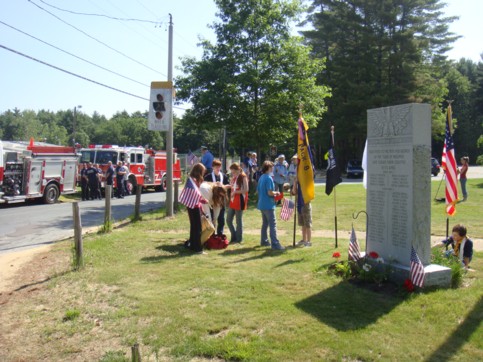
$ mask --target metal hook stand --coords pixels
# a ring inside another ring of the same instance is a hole
[[[354,220],[358,218],[361,213],[364,213],[366,216],[366,234],[365,251],[367,255],[367,251],[368,229],[368,224],[369,226],[368,219],[368,215],[366,211],[364,210],[360,210],[355,216],[355,211],[352,215],[352,216]]]

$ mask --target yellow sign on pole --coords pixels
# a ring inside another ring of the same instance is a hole
[[[171,81],[167,81],[165,82],[152,82],[151,85],[150,100],[148,120],[148,129],[154,131],[169,131],[169,125],[171,118],[173,95],[173,85]]]

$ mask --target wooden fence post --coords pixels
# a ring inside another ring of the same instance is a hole
[[[135,211],[134,214],[134,221],[137,221],[141,219],[140,214],[140,205],[142,189],[142,186],[138,185],[136,189]]]
[[[104,226],[107,232],[111,230],[111,201],[112,189],[112,185],[106,185],[105,188],[105,205]]]
[[[173,208],[175,213],[179,212],[178,211],[178,198],[179,186],[179,182],[175,181],[174,184],[174,206]]]
[[[74,202],[73,205],[74,232],[75,254],[74,266],[76,270],[83,266],[83,256],[82,233],[82,229],[80,211],[79,207],[78,202]]]
[[[139,345],[140,344],[136,343],[131,347],[132,355],[132,362],[141,362],[141,358],[139,350]]]

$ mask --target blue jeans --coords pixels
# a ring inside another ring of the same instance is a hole
[[[233,242],[242,242],[243,240],[243,210],[235,210],[231,208],[228,208],[227,213],[226,219],[226,223],[229,229],[231,234],[231,238],[230,241]],[[233,220],[236,215],[236,230],[233,224]]]
[[[272,247],[275,245],[280,245],[279,241],[277,237],[277,231],[276,224],[275,209],[271,209],[267,210],[260,210],[262,215],[261,241],[261,244],[264,244],[268,242],[267,229],[270,228],[270,238]]]
[[[461,186],[463,197],[466,199],[468,195],[467,193],[466,186],[467,179],[460,179]]]

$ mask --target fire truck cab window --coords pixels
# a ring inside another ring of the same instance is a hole
[[[82,151],[81,154],[81,158],[80,163],[87,163],[91,162],[94,163],[94,151]]]
[[[114,164],[118,163],[117,162],[117,152],[113,151],[98,151],[97,154],[96,159],[96,163],[101,164],[106,164],[110,161]]]
[[[136,162],[135,157],[136,156],[133,152],[131,155],[130,153],[130,162],[131,164]]]
[[[123,152],[121,152],[120,155],[120,161],[125,162],[127,162],[129,159],[127,154]]]
[[[135,155],[137,156],[137,163],[143,163],[143,154],[140,153],[140,154]]]

